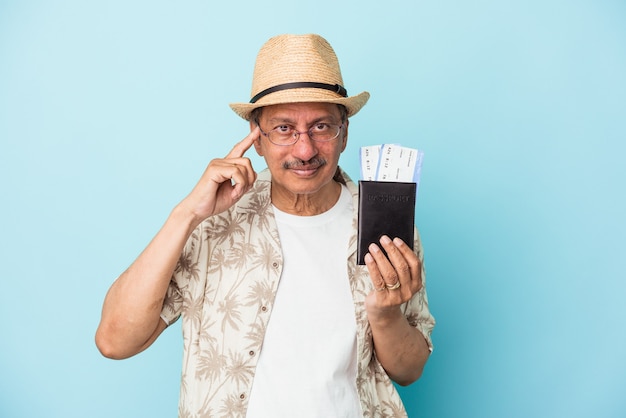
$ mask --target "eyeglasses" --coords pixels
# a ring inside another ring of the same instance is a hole
[[[255,120],[262,135],[268,138],[271,143],[280,146],[286,146],[294,144],[299,140],[301,134],[306,133],[312,141],[321,142],[328,142],[336,139],[339,135],[344,124],[338,125],[323,123],[316,123],[307,131],[299,132],[289,125],[281,125],[265,133],[261,128],[258,120]]]

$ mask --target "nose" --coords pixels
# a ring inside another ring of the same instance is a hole
[[[299,132],[299,137],[297,141],[293,146],[292,152],[293,156],[298,158],[304,161],[307,161],[316,156],[319,152],[316,145],[315,141],[311,140],[307,132]]]

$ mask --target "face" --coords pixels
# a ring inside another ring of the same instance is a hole
[[[346,147],[347,141],[348,121],[346,120],[337,138],[328,142],[320,142],[312,141],[306,133],[301,133],[298,140],[295,144],[284,146],[276,145],[270,142],[266,136],[261,135],[255,144],[255,148],[258,154],[264,158],[272,175],[272,195],[308,195],[308,197],[321,196],[331,191],[334,186],[333,177],[336,171],[340,155]],[[288,126],[300,132],[306,132],[315,124],[324,123],[339,125],[343,122],[338,105],[325,103],[296,103],[268,106],[263,108],[258,119],[261,130],[266,133],[280,126]],[[251,126],[255,127],[255,122],[251,120]]]

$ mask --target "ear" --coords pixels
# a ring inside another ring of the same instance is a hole
[[[342,140],[342,144],[341,151],[342,153],[344,151],[347,145],[348,137],[348,132],[349,120],[347,119],[346,118],[344,130],[344,135]]]
[[[255,139],[254,144],[253,142],[256,151],[259,156],[263,156],[262,148],[261,143],[261,138],[260,136]],[[254,121],[250,120],[250,129],[251,131],[255,129],[257,125]]]

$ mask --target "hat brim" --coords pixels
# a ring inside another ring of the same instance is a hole
[[[339,97],[334,93],[310,88],[301,88],[303,89],[285,90],[276,92],[264,97],[256,103],[233,103],[229,104],[232,110],[238,115],[249,122],[251,113],[255,109],[267,106],[282,104],[297,103],[324,103],[339,104],[345,106],[347,110],[347,116],[350,117],[359,112],[362,107],[366,104],[370,96],[369,92],[363,92],[357,95],[345,98]]]

